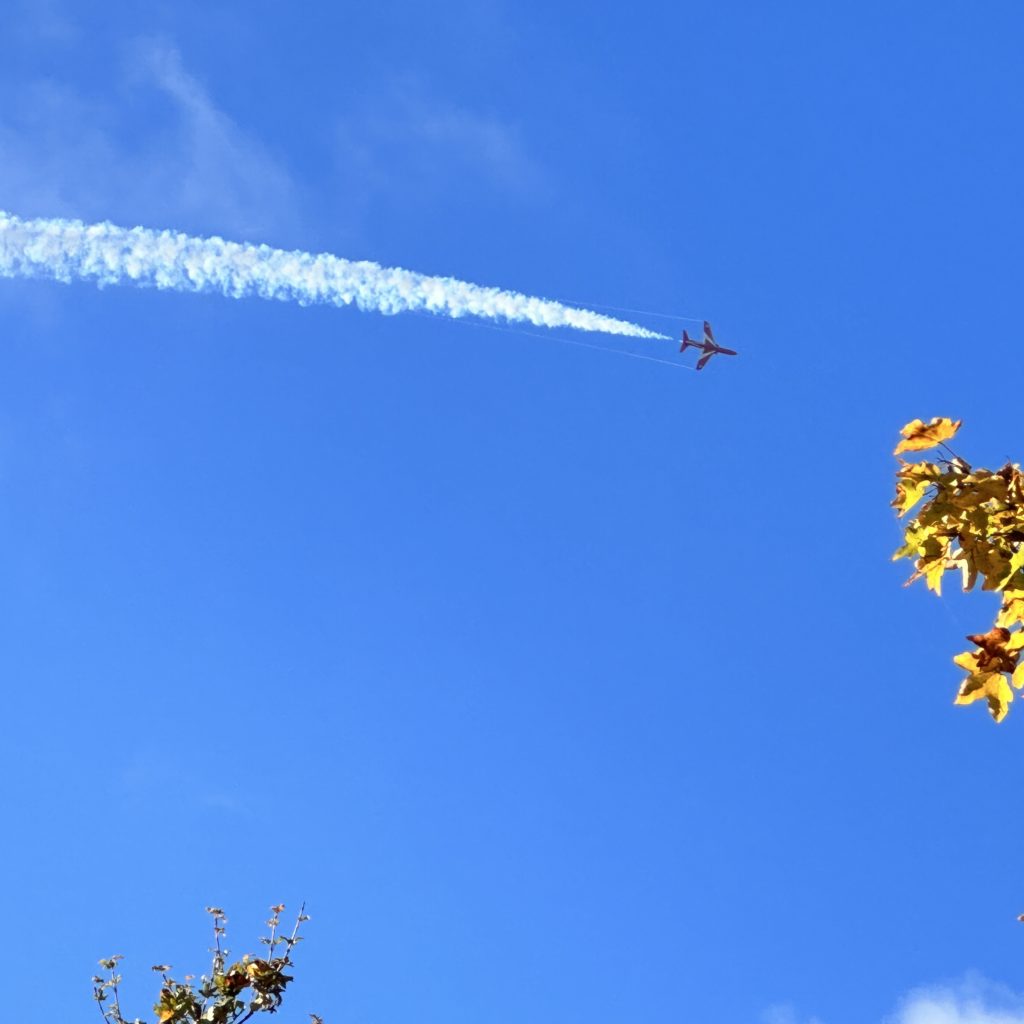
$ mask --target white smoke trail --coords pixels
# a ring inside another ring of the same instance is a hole
[[[185,235],[181,233],[59,219],[23,219],[0,211],[0,277],[40,277],[59,281],[90,280],[100,285],[130,284],[189,292],[218,292],[233,299],[251,296],[308,304],[356,305],[359,309],[391,314],[416,309],[456,318],[466,316],[549,327],[566,327],[628,337],[670,340],[664,335],[626,321],[561,303],[443,277],[434,277],[364,261],[354,262],[327,254],[315,254]]]

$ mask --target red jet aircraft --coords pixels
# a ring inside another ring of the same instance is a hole
[[[691,339],[684,328],[680,352],[685,351],[690,346],[700,349],[703,353],[698,360],[696,368],[699,372],[715,354],[731,355],[737,355],[736,351],[717,345],[714,339],[710,323],[705,321],[703,325],[703,339],[699,341]]]

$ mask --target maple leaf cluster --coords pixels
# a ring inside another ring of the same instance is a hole
[[[968,672],[954,702],[965,705],[984,698],[995,721],[1005,718],[1016,689],[1024,688],[1024,665],[1018,664],[1024,644],[1024,518],[1024,476],[1019,465],[1009,462],[997,470],[975,469],[945,444],[958,432],[962,422],[938,417],[926,424],[916,419],[901,429],[902,439],[894,452],[900,463],[896,476],[896,496],[892,504],[902,518],[924,500],[916,515],[904,525],[904,543],[892,558],[914,558],[915,570],[906,585],[923,578],[928,588],[940,595],[942,577],[946,571],[960,570],[964,590],[972,590],[980,576],[983,589],[1000,593],[1002,602],[991,631],[966,637],[976,648],[956,656],[953,663]],[[941,447],[944,453],[933,461],[909,462],[901,456],[907,452],[922,452]]]
[[[303,938],[297,934],[301,925],[310,919],[301,907],[290,935],[278,933],[283,903],[271,907],[272,917],[266,922],[271,932],[259,941],[268,948],[268,957],[258,957],[248,954],[228,965],[228,951],[222,944],[226,931],[227,916],[220,907],[206,907],[214,922],[214,945],[211,971],[196,983],[193,975],[186,975],[182,982],[170,977],[171,965],[161,964],[151,968],[163,977],[159,998],[153,1008],[158,1024],[246,1024],[256,1013],[264,1012],[275,1013],[283,1002],[285,990],[294,977],[284,971],[293,965],[292,956],[295,947]],[[118,970],[120,955],[98,961],[109,975],[93,977],[93,992],[105,1024],[144,1024],[140,1018],[130,1021],[123,1016],[118,989],[122,978]],[[311,1024],[323,1024],[322,1018],[310,1013]]]

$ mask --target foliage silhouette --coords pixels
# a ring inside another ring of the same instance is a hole
[[[901,429],[903,439],[893,451],[900,463],[896,476],[896,496],[892,503],[901,519],[924,499],[924,503],[904,528],[904,543],[892,558],[915,558],[915,570],[906,585],[923,578],[928,588],[940,595],[943,573],[954,570],[961,571],[964,590],[971,590],[980,576],[983,590],[999,592],[1002,601],[993,626],[988,632],[966,636],[975,648],[957,655],[953,663],[967,671],[954,702],[965,705],[984,698],[996,723],[1005,719],[1016,690],[1024,687],[1024,665],[1018,664],[1024,644],[1024,518],[1024,475],[1019,464],[1008,462],[998,470],[974,468],[946,445],[958,431],[962,422],[937,417],[926,424],[916,419]],[[909,462],[901,456],[905,452],[923,452],[940,446],[945,453],[934,461]]]

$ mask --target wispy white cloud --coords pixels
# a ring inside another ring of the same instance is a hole
[[[406,96],[402,119],[390,126],[392,140],[403,138],[418,142],[417,157],[424,166],[432,164],[431,171],[445,173],[444,164],[455,159],[470,165],[475,164],[497,185],[516,192],[533,192],[543,185],[544,177],[538,162],[529,154],[518,128],[494,115],[439,102],[427,102],[422,97]]]
[[[84,88],[67,79],[41,78],[10,90],[0,114],[0,205],[27,214],[60,214],[138,222],[173,222],[189,228],[224,231],[238,235],[262,235],[294,222],[294,190],[286,169],[258,142],[246,134],[214,101],[198,79],[187,70],[178,52],[167,43],[148,41],[136,44],[131,60],[107,81]],[[59,11],[46,20],[47,31],[59,31]]]
[[[457,196],[472,186],[498,191],[518,199],[544,199],[551,191],[549,177],[539,160],[532,153],[518,124],[494,111],[457,104],[435,95],[421,83],[409,78],[384,85],[338,121],[336,130],[339,173],[345,180],[347,190],[358,195],[366,206],[383,196],[391,201],[404,195]]]
[[[988,982],[979,976],[972,975],[959,985],[923,988],[910,993],[897,1012],[886,1024],[1024,1024],[1024,997],[1006,988]]]
[[[772,1006],[762,1015],[761,1024],[823,1024],[817,1017],[808,1018],[799,1015],[793,1006],[787,1004]]]
[[[164,41],[141,43],[136,51],[137,65],[173,103],[178,117],[175,160],[170,172],[163,172],[180,207],[179,216],[191,216],[210,225],[215,218],[231,231],[248,235],[261,234],[292,212],[294,201],[292,181],[286,171],[257,140],[247,135],[225,112],[218,108],[199,80],[185,69],[179,52]]]
[[[903,999],[894,1013],[883,1020],[882,1024],[1024,1024],[1024,997],[1003,986],[992,983],[977,974],[968,974],[964,980],[956,984],[923,987],[913,990]],[[762,1024],[824,1024],[819,1018],[802,1015],[791,1005],[779,1005],[770,1008],[762,1016]]]

